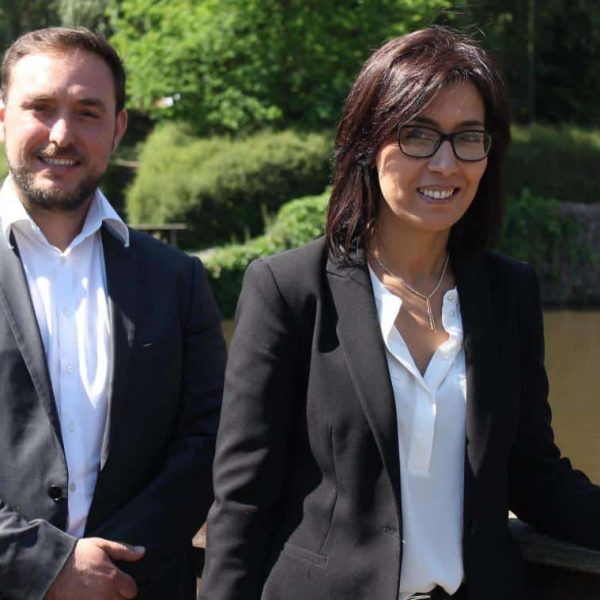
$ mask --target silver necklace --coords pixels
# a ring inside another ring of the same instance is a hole
[[[449,255],[446,256],[445,262],[439,279],[432,292],[427,295],[420,292],[409,285],[400,277],[392,272],[380,259],[376,254],[371,254],[379,266],[389,275],[400,282],[406,289],[414,295],[424,300],[426,304],[426,308],[430,326],[432,332],[436,333],[436,326],[431,304],[431,299],[439,289],[443,281],[449,262]]]

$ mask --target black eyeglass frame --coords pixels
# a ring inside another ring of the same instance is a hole
[[[444,141],[449,141],[455,157],[462,162],[478,162],[486,158],[489,154],[492,144],[492,137],[490,133],[484,130],[475,129],[469,130],[463,130],[448,134],[442,132],[432,127],[421,125],[409,124],[411,125],[402,125],[398,126],[396,134],[396,141],[399,148],[403,154],[412,158],[430,158],[438,151]],[[433,149],[429,154],[423,155],[413,155],[405,151],[401,144],[400,138],[402,130],[416,128],[431,131],[437,134],[438,139]],[[454,143],[454,139],[459,136],[472,133],[483,134],[484,138],[484,147],[485,153],[481,158],[473,159],[469,159],[461,158],[457,153]]]

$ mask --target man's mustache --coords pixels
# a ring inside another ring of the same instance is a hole
[[[75,160],[80,163],[85,163],[85,157],[83,153],[78,150],[76,146],[72,145],[62,148],[60,148],[54,145],[46,145],[39,148],[36,152],[36,156],[45,159],[58,159],[62,158]]]

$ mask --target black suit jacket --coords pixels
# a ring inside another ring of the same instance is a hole
[[[251,264],[245,276],[226,376],[223,413],[218,437],[214,479],[216,500],[209,515],[207,553],[202,596],[206,600],[397,600],[402,559],[402,518],[395,405],[368,272],[360,255],[352,266],[344,266],[329,257],[322,239],[305,247]],[[600,545],[600,492],[581,474],[572,469],[553,443],[543,358],[542,318],[537,281],[531,269],[522,263],[491,254],[474,259],[452,259],[460,300],[467,368],[467,408],[463,558],[468,595],[471,600],[506,600],[519,597],[519,559],[507,528],[508,508],[543,531],[583,543]]]
[[[195,576],[191,540],[204,519],[212,500],[211,469],[222,389],[225,354],[218,312],[200,262],[139,232],[131,230],[129,249],[105,227],[102,233],[114,350],[111,390],[99,472],[84,536],[94,536],[147,546],[142,561],[118,565],[136,578],[140,590],[138,598],[152,600],[195,598]],[[67,471],[59,422],[41,339],[18,252],[0,242],[0,597],[12,600],[40,600],[71,552],[76,540],[64,532],[67,521]]]

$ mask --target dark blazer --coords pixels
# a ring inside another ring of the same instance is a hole
[[[222,387],[225,354],[219,315],[200,262],[137,231],[130,231],[130,248],[126,248],[105,227],[102,232],[114,349],[114,365],[100,469],[84,536],[94,536],[146,546],[146,554],[140,562],[118,565],[137,579],[140,600],[195,599],[195,575],[191,539],[204,520],[212,499],[211,470]],[[0,598],[14,600],[40,600],[71,552],[76,540],[64,532],[67,521],[67,471],[59,422],[41,339],[18,252],[0,242]]]
[[[215,502],[209,514],[206,568],[203,577],[203,600],[397,600],[402,559],[402,519],[395,405],[368,271],[359,253],[353,266],[344,266],[329,257],[323,239],[301,248],[251,264],[245,276],[228,366],[214,472]],[[472,600],[506,600],[519,597],[519,558],[507,528],[507,509],[548,533],[586,544],[600,545],[600,491],[563,459],[553,442],[543,359],[542,318],[537,281],[531,269],[523,263],[490,254],[472,260],[451,260],[460,298],[467,368],[467,429],[463,556],[468,597]]]

